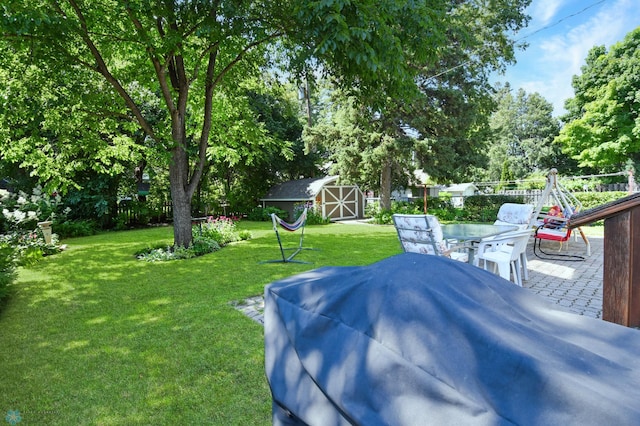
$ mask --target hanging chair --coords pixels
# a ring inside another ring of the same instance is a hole
[[[533,247],[534,255],[542,259],[559,260],[564,260],[568,261],[575,260],[584,260],[583,256],[561,253],[564,243],[569,241],[572,233],[572,229],[568,227],[568,223],[574,213],[569,208],[563,212],[557,205],[550,208],[542,224],[537,227],[534,234],[534,245]],[[541,240],[555,241],[561,244],[557,253],[549,253],[544,251],[541,246]],[[540,254],[547,256],[543,258]]]
[[[299,263],[307,264],[311,263],[292,259],[303,250],[312,250],[309,248],[304,248],[303,245],[304,233],[307,217],[307,208],[305,208],[302,213],[296,221],[292,223],[288,223],[279,217],[274,213],[271,214],[273,229],[276,235],[282,258],[280,259],[264,261],[260,263]],[[300,239],[297,247],[293,247],[287,248],[283,247],[282,240],[278,230],[278,226],[289,232],[295,232],[300,230]],[[284,252],[289,250],[293,250],[293,253],[288,256]]]
[[[542,240],[556,241],[560,243],[560,251],[564,243],[569,241],[572,232],[568,225],[570,220],[573,215],[581,210],[582,206],[579,200],[557,181],[557,169],[551,169],[548,175],[546,186],[539,200],[529,223],[530,227],[536,229],[534,236],[534,253],[537,257],[542,258],[537,252],[547,256],[552,256],[554,260],[584,260],[583,256],[564,254],[558,253],[554,255],[543,251],[540,245]],[[580,227],[577,228],[586,246],[586,253],[588,257],[591,253],[589,241]],[[555,203],[548,211],[543,211],[543,204],[548,201]]]

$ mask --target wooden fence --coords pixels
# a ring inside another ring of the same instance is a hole
[[[127,200],[123,200],[118,203],[117,212],[118,220],[123,222],[126,225],[135,225],[166,222],[172,220],[172,205],[171,201],[166,201],[160,204],[152,207],[148,203],[134,202]]]

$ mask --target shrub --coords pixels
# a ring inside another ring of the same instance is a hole
[[[605,204],[628,195],[627,192],[613,191],[611,192],[583,192],[575,193],[574,195],[582,204],[584,210],[590,209],[600,205]]]
[[[283,219],[288,219],[288,212],[275,207],[256,207],[251,210],[247,216],[247,219],[253,221],[271,221],[271,214],[274,213],[279,217]]]
[[[174,260],[191,258],[214,252],[218,250],[225,245],[231,242],[250,239],[251,235],[250,231],[244,230],[238,233],[233,219],[224,216],[217,218],[209,217],[207,221],[199,226],[192,226],[192,244],[189,248],[168,246],[163,244],[152,247],[148,247],[135,253],[138,259],[150,262]]]
[[[322,225],[330,223],[330,219],[323,217],[320,207],[309,202],[307,203],[299,203],[294,205],[294,219],[297,220],[300,216],[304,210],[304,208],[307,208],[307,215],[306,224],[313,225]]]
[[[0,231],[5,235],[0,235],[3,244],[9,244],[12,248],[14,261],[21,266],[33,264],[44,256],[59,252],[57,234],[52,235],[52,244],[46,244],[43,233],[38,227],[38,222],[52,219],[56,216],[55,211],[60,201],[60,196],[56,194],[51,195],[43,194],[41,187],[35,187],[30,195],[23,192],[16,193],[10,193],[4,190],[0,190]]]
[[[154,209],[152,204],[144,201],[140,201],[136,199],[127,199],[119,202],[118,207],[118,213],[114,220],[114,229],[119,230],[135,227],[143,227],[149,224],[154,217],[159,217],[163,214],[158,208]]]
[[[220,249],[219,243],[215,240],[209,238],[203,237],[198,236],[193,239],[192,249],[195,255],[198,256],[214,252]]]
[[[247,230],[241,230],[238,234],[240,240],[244,241],[248,240],[252,238],[252,234],[251,231]]]
[[[22,266],[26,266],[34,264],[44,256],[54,254],[60,251],[58,244],[58,236],[53,233],[51,245],[46,243],[43,236],[42,231],[39,229],[35,231],[30,231],[18,230],[2,236],[2,242],[10,245],[14,250],[15,260],[18,265]]]
[[[433,215],[442,221],[494,222],[500,206],[505,203],[524,203],[524,196],[504,195],[477,195],[465,197],[464,208],[453,208],[449,197],[429,197],[427,201],[428,213]],[[375,212],[372,222],[378,224],[392,224],[392,214],[396,213],[405,214],[423,214],[424,208],[422,200],[411,202],[392,202],[392,210],[381,211],[376,203],[372,206],[367,205],[367,212]],[[574,194],[582,204],[584,211],[626,196],[627,192],[579,192]]]
[[[389,224],[393,223],[392,220],[393,211],[391,210],[379,210],[372,219],[372,223],[383,225],[385,224]]]
[[[163,261],[192,258],[196,256],[192,249],[186,249],[182,247],[175,248],[171,246],[164,246],[141,251],[135,254],[139,260],[143,260],[149,262]]]
[[[69,220],[59,221],[55,220],[53,226],[60,238],[65,238],[87,236],[96,234],[97,230],[97,225],[95,221],[89,220]]]
[[[378,224],[392,224],[392,214],[424,214],[424,200],[416,200],[412,202],[392,202],[392,206],[391,210],[379,210],[373,217],[372,222]],[[427,197],[427,205],[428,213],[446,221],[459,219],[461,210],[453,207],[450,197],[446,196],[442,198],[438,197]]]
[[[374,221],[376,216],[376,215],[381,212],[380,203],[377,201],[366,202],[364,213],[364,216],[368,218],[374,218]]]
[[[188,248],[171,246],[163,244],[145,248],[135,253],[136,257],[140,260],[150,262],[186,259],[192,258],[204,254],[208,253],[211,251],[202,252],[205,248],[210,247],[214,251],[220,247],[214,242],[204,243],[202,239],[199,239],[196,245],[196,241]]]
[[[238,241],[239,238],[234,221],[230,218],[223,216],[217,218],[209,217],[206,222],[199,226],[195,226],[192,228],[194,237],[199,236],[216,241],[221,247],[231,242]]]
[[[429,208],[427,213],[437,217],[441,221],[450,221],[461,220],[464,215],[464,210],[453,207],[447,209],[437,209],[439,208],[433,209]]]
[[[423,213],[423,207],[418,205],[417,203],[403,202],[396,202],[392,202],[392,206],[391,210],[379,210],[373,218],[372,222],[378,224],[393,224],[392,215],[397,213],[398,214],[419,214]]]
[[[18,193],[10,193],[4,190],[0,190],[0,209],[2,218],[0,221],[0,232],[7,232],[15,230],[30,230],[36,228],[38,222],[53,219],[55,215],[57,207],[62,198],[57,194],[49,195],[43,193],[41,187],[35,187],[30,195],[21,191]]]
[[[8,286],[16,279],[15,265],[15,250],[7,241],[0,241],[0,300],[6,296],[8,290]]]
[[[452,205],[451,198],[445,192],[443,197],[428,197],[427,202],[427,213],[435,216],[442,221],[464,221],[483,222],[494,221],[500,206],[504,203],[523,203],[523,196],[517,196],[500,195],[492,196],[471,196],[465,198],[464,208],[457,208]],[[424,203],[421,199],[413,202],[392,202],[392,206],[391,210],[383,211],[378,211],[373,218],[373,222],[379,224],[392,224],[392,214],[396,213],[403,214],[423,214],[424,210]]]

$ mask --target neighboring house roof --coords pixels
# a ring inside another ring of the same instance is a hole
[[[271,201],[288,201],[309,200],[313,200],[325,185],[335,183],[339,176],[327,176],[320,178],[308,178],[290,181],[273,186],[261,200],[262,201],[268,200]]]
[[[462,183],[460,184],[455,184],[450,186],[443,189],[443,191],[448,192],[464,192],[470,189],[474,190],[472,191],[476,191],[479,189],[472,183]]]

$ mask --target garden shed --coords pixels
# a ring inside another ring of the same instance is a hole
[[[365,199],[363,194],[357,185],[337,185],[338,176],[327,176],[320,178],[308,178],[289,181],[273,186],[261,201],[263,207],[275,207],[287,211],[291,220],[294,216],[294,205],[302,203],[311,203],[319,209],[324,217],[334,221],[349,219],[359,219],[364,217],[364,207]]]
[[[452,202],[454,206],[459,207],[463,207],[464,203],[464,197],[475,195],[478,189],[473,183],[462,183],[460,184],[455,184],[445,188],[441,191],[450,193],[452,198]]]

